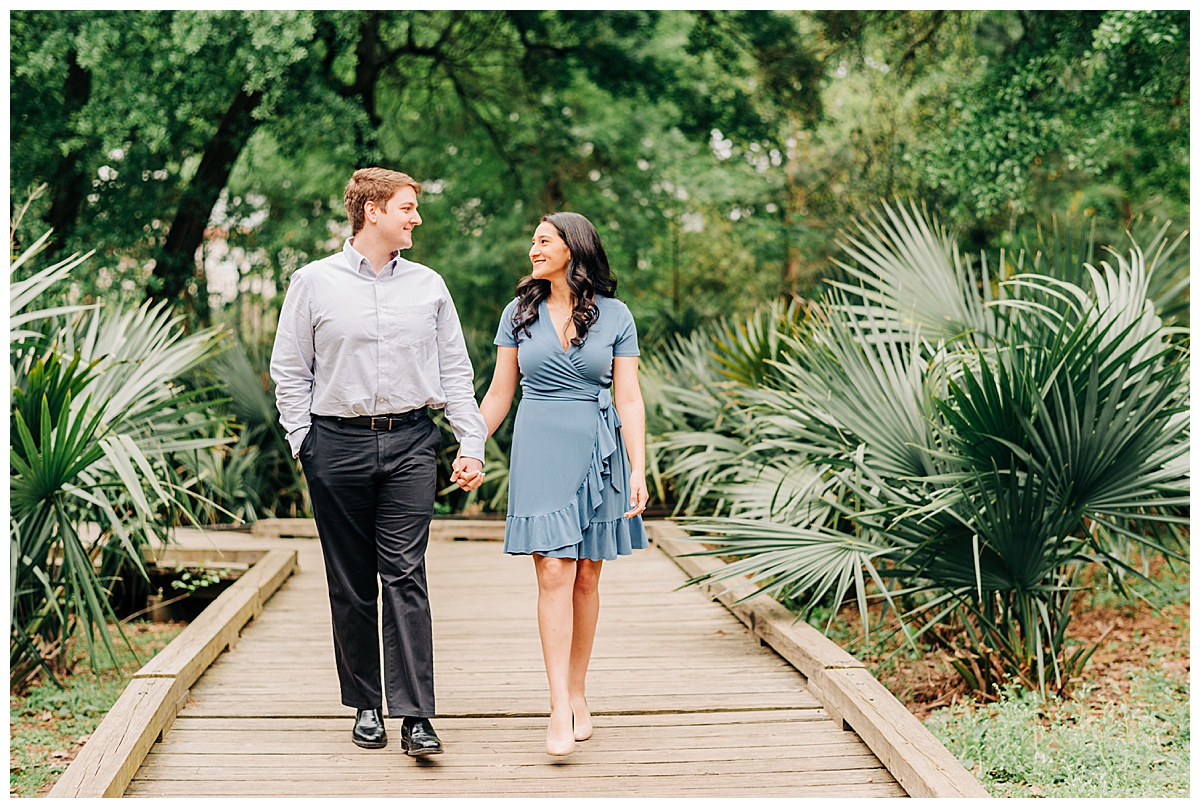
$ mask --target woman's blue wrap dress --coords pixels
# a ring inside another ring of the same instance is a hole
[[[509,492],[504,551],[510,554],[537,554],[556,558],[609,560],[649,546],[640,515],[627,519],[623,515],[630,507],[629,462],[621,431],[621,423],[610,393],[614,356],[639,356],[634,319],[625,304],[613,298],[597,297],[598,319],[589,329],[583,346],[563,350],[544,302],[540,303],[538,320],[513,338],[515,299],[504,310],[495,340],[497,346],[517,347],[522,393],[515,422],[510,463]]]

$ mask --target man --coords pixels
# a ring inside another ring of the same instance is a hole
[[[430,268],[399,258],[399,251],[412,246],[412,229],[423,221],[417,211],[420,186],[409,175],[380,168],[356,170],[344,195],[353,233],[340,252],[302,267],[294,273],[282,307],[271,363],[278,409],[293,453],[303,464],[326,566],[342,703],[357,711],[351,740],[362,748],[381,748],[388,742],[383,722],[377,601],[382,582],[383,675],[389,716],[402,716],[401,745],[409,756],[440,754],[443,747],[429,720],[435,714],[431,623],[424,560],[436,486],[436,454],[441,436],[427,410],[443,407],[461,446],[451,479],[469,491],[483,482],[482,461],[487,428],[474,399],[472,368],[452,299],[442,278]]]

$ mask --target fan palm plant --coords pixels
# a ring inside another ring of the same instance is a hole
[[[704,508],[719,512],[725,507],[725,484],[746,474],[757,475],[761,466],[751,434],[751,415],[760,385],[769,390],[787,339],[798,333],[805,314],[799,303],[774,301],[744,322],[724,319],[668,341],[666,350],[647,357],[642,385],[647,415],[647,432],[653,437],[647,444],[648,477],[660,502],[676,501],[676,510],[692,514]]]
[[[1170,253],[1161,237],[1149,264],[1135,244],[1108,263],[1050,267],[1052,261],[1076,261],[1083,251],[1054,245],[1022,266],[1047,271],[1012,274],[1002,257],[996,277],[974,272],[945,232],[919,211],[886,207],[846,242],[857,265],[845,267],[860,285],[843,284],[826,296],[798,335],[785,337],[770,390],[739,389],[730,399],[749,403],[741,435],[671,432],[662,442],[678,454],[673,472],[689,482],[688,497],[720,489],[727,512],[688,525],[709,547],[698,552],[740,557],[712,578],[733,579],[748,574],[771,594],[798,598],[809,607],[832,593],[836,604],[853,590],[867,626],[866,590],[896,606],[911,637],[923,633],[954,651],[953,665],[981,693],[1012,676],[1039,690],[1065,690],[1087,660],[1088,648],[1068,653],[1066,633],[1080,569],[1098,563],[1117,585],[1136,570],[1130,551],[1186,560],[1179,526],[1186,522],[1188,479],[1187,353],[1176,330],[1164,325],[1153,297],[1155,263]],[[710,446],[708,468],[686,464]]]
[[[1135,248],[1148,259],[1153,271],[1148,273],[1147,296],[1154,304],[1156,312],[1167,325],[1186,325],[1188,321],[1190,278],[1190,263],[1187,251],[1178,249],[1187,241],[1188,232],[1172,233],[1172,223],[1138,217],[1130,223],[1123,242],[1116,247],[1117,252],[1126,253]],[[1032,274],[1045,275],[1067,281],[1086,289],[1091,278],[1086,268],[1098,262],[1094,220],[1077,225],[1056,218],[1048,229],[1038,228],[1036,239],[1027,242],[1020,256],[1019,268]]]
[[[115,653],[104,622],[115,616],[108,600],[108,587],[95,566],[102,555],[119,555],[128,571],[145,576],[141,549],[165,538],[171,518],[192,513],[184,490],[174,478],[167,458],[174,452],[213,445],[214,441],[203,436],[215,426],[198,394],[174,383],[175,378],[216,351],[219,335],[211,330],[184,336],[177,319],[162,304],[131,310],[59,305],[37,306],[37,301],[53,298],[56,289],[88,256],[73,256],[22,279],[17,274],[46,245],[46,235],[11,263],[10,298],[11,459],[10,502],[10,680],[17,687],[39,668],[51,675],[66,666],[62,653],[68,637],[81,636],[94,660],[99,647]]]
[[[236,446],[183,459],[186,466],[197,470],[204,469],[203,479],[213,498],[224,502],[229,509],[250,522],[264,515],[302,515],[310,513],[307,489],[297,460],[293,457],[284,433],[279,423],[272,382],[265,366],[255,364],[266,360],[236,341],[211,363],[211,373],[219,390],[228,396],[230,414],[240,427]],[[216,510],[210,514],[215,519],[221,516]]]
[[[182,467],[183,484],[201,496],[203,500],[194,505],[197,519],[207,524],[217,524],[229,521],[254,522],[266,513],[259,493],[274,482],[264,480],[262,456],[258,447],[240,441],[232,445],[220,446],[180,453],[177,457]]]

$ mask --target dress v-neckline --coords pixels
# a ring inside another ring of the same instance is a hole
[[[555,344],[559,348],[561,353],[565,355],[570,351],[570,349],[576,347],[568,339],[568,345],[564,347],[560,338],[558,328],[554,321],[546,300],[542,300],[540,304],[545,310],[547,323],[549,324],[554,337]]]

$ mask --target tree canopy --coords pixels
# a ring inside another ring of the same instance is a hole
[[[837,226],[882,198],[922,198],[969,231],[966,244],[982,246],[1016,240],[1047,212],[1100,212],[1119,230],[1130,216],[1146,213],[1185,222],[1188,216],[1189,15],[1184,11],[118,11],[22,11],[11,12],[10,191],[15,206],[44,182],[18,238],[32,239],[51,226],[54,251],[99,250],[96,274],[77,280],[79,296],[149,296],[184,302],[197,325],[240,293],[277,290],[296,266],[334,249],[348,233],[340,194],[353,168],[376,163],[408,172],[423,182],[425,222],[410,256],[445,274],[466,321],[486,331],[526,268],[527,239],[540,214],[563,207],[587,214],[601,231],[626,298],[660,335],[772,297],[808,294],[827,267]]]

